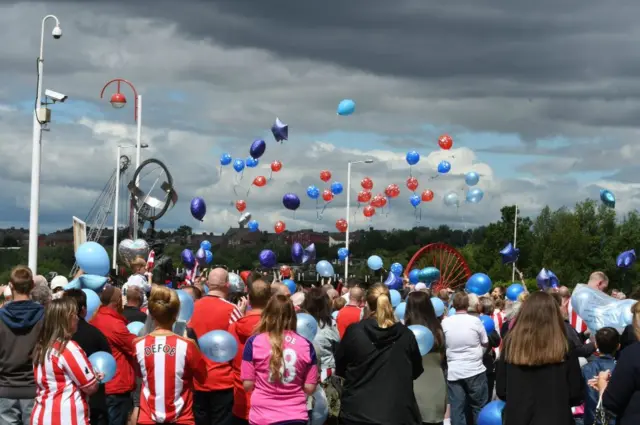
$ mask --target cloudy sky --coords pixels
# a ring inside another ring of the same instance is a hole
[[[467,228],[498,219],[500,207],[517,203],[524,214],[533,216],[546,204],[555,208],[587,198],[597,198],[601,187],[614,191],[620,213],[639,207],[637,124],[640,113],[640,57],[637,53],[639,3],[634,0],[619,0],[614,8],[597,1],[451,0],[446,2],[365,0],[306,2],[276,0],[154,1],[152,8],[145,2],[49,1],[45,3],[0,0],[1,75],[0,94],[0,226],[28,226],[29,211],[32,121],[41,18],[49,13],[59,16],[64,34],[60,41],[51,38],[52,21],[45,28],[44,87],[70,95],[67,103],[54,105],[51,131],[43,133],[41,205],[41,232],[69,226],[73,215],[84,218],[115,168],[116,145],[136,142],[132,92],[123,88],[130,104],[116,111],[107,102],[115,87],[108,87],[105,100],[99,97],[103,84],[116,77],[131,80],[143,97],[142,138],[151,147],[143,151],[143,158],[156,158],[167,163],[181,200],[157,225],[165,229],[188,223],[198,231],[220,232],[237,223],[238,213],[231,204],[242,197],[263,229],[271,230],[276,220],[284,220],[289,228],[333,229],[336,219],[345,217],[346,194],[338,195],[319,217],[316,203],[305,196],[307,186],[327,187],[318,177],[323,168],[346,187],[347,162],[373,158],[376,163],[353,165],[352,206],[362,177],[371,176],[376,194],[393,182],[402,188],[400,196],[368,222],[356,208],[351,228],[372,225],[379,228],[406,228],[415,224]],[[423,158],[411,171],[423,188],[435,191],[434,201],[421,207],[421,220],[417,220],[404,182],[411,172],[404,158],[408,150],[417,150]],[[219,169],[220,154],[246,159],[253,139],[266,139],[268,148],[257,169],[246,170],[241,180],[231,167]],[[481,174],[482,203],[447,208],[442,197],[452,189],[465,199],[464,173],[474,170]],[[265,187],[246,192],[255,176],[269,176],[269,163],[279,159],[284,167]],[[290,139],[279,145],[268,130],[277,116],[290,126]],[[189,199],[202,195],[209,211],[202,224],[190,217]],[[303,203],[295,215],[283,208],[281,200],[285,192],[297,192]],[[336,106],[343,97],[356,100],[357,112],[349,117],[336,116]],[[454,138],[454,150],[440,151],[437,136],[446,132]],[[451,173],[434,179],[438,162],[445,159],[452,163]]]

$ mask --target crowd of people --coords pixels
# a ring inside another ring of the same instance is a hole
[[[633,324],[622,330],[606,327],[591,334],[571,308],[571,292],[567,287],[521,294],[516,302],[505,300],[503,287],[484,295],[442,289],[433,293],[429,288],[407,284],[401,292],[407,308],[402,318],[397,317],[389,290],[382,282],[367,286],[355,279],[335,285],[330,282],[290,290],[287,285],[255,272],[246,278],[246,293],[231,293],[228,272],[217,267],[182,289],[194,299],[194,309],[189,321],[179,320],[180,300],[176,290],[144,281],[138,269],[123,289],[107,284],[100,293],[100,307],[88,318],[86,292],[43,280],[22,265],[13,269],[0,313],[0,425],[122,425],[168,423],[187,425],[322,425],[313,414],[320,392],[328,405],[328,416],[321,421],[350,425],[379,424],[408,424],[495,425],[481,420],[483,409],[496,400],[504,400],[500,422],[509,425],[555,425],[616,423],[620,425],[640,424],[640,303],[632,306]],[[214,362],[201,353],[198,338],[214,330],[228,331],[237,341],[237,354],[230,362]],[[88,357],[97,352],[111,353],[116,363],[115,376],[103,384],[104,375],[93,368]],[[312,342],[297,333],[297,313],[305,312],[317,320],[318,330]],[[433,345],[428,353],[421,353],[411,325],[421,325],[432,331]],[[601,272],[593,272],[586,284],[593,289],[606,292],[609,279]],[[139,335],[133,335],[126,326],[134,322],[146,323]],[[443,301],[445,311],[435,311],[434,298]]]

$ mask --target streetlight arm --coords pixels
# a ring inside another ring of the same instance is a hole
[[[45,24],[48,19],[54,19],[56,22],[56,26],[60,26],[60,23],[58,18],[54,15],[48,15],[43,18],[41,28],[41,40],[40,49],[39,60],[42,61],[43,59],[44,34]]]
[[[107,87],[113,83],[117,83],[117,91],[120,92],[120,87],[121,83],[125,83],[130,87],[134,94],[135,99],[134,102],[134,120],[137,121],[138,119],[138,95],[137,91],[132,83],[125,79],[117,78],[106,83],[102,89],[100,95],[101,100]]]

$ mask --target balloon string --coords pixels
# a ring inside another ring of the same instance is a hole
[[[271,170],[270,173],[269,180],[272,180],[273,170]]]
[[[320,214],[322,217],[322,215],[324,212],[326,208],[332,201],[328,201],[330,202],[326,202],[324,205]]]

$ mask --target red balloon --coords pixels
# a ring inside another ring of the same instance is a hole
[[[383,207],[386,206],[387,202],[387,198],[385,197],[381,197],[380,202],[381,206],[379,207]]]
[[[280,267],[280,274],[282,278],[290,278],[291,276],[291,270],[289,266],[288,265],[284,265]]]
[[[432,201],[434,197],[434,193],[431,190],[427,189],[422,192],[421,197],[422,201],[427,202],[428,202]]]
[[[386,201],[383,195],[379,194],[375,196],[374,196],[370,203],[373,207],[380,208],[384,206],[385,203],[386,205]]]
[[[366,177],[362,179],[361,184],[362,188],[366,190],[371,190],[373,187],[373,182],[371,178],[367,177]]]
[[[375,208],[372,206],[367,206],[363,209],[363,213],[365,217],[372,217],[375,213]]]
[[[358,194],[358,199],[357,197],[358,202],[365,203],[370,201],[372,197],[371,192],[365,191],[360,191]]]
[[[327,182],[331,179],[332,175],[330,171],[326,170],[322,170],[320,173],[320,179],[325,182]]]
[[[282,168],[282,164],[280,161],[276,160],[271,163],[271,168],[272,172],[279,172]]]
[[[439,137],[438,142],[439,145],[442,149],[447,150],[451,149],[451,148],[453,144],[453,139],[448,134],[444,134]]]
[[[337,230],[343,233],[346,232],[346,231],[348,227],[347,221],[344,219],[338,219],[336,222],[336,226]]]
[[[325,189],[322,193],[322,197],[324,201],[329,202],[333,200],[334,196],[334,194],[329,189]]]
[[[241,273],[240,271],[240,276],[245,283],[247,282],[247,280],[251,274],[251,272],[249,271],[242,271]]]
[[[263,176],[258,176],[254,178],[253,183],[255,185],[258,187],[262,187],[266,185],[267,181],[265,177]]]
[[[243,200],[237,200],[235,204],[236,209],[240,212],[243,212],[246,208],[247,206],[245,201]]]
[[[385,194],[390,198],[395,198],[395,197],[399,196],[400,192],[399,187],[395,184],[390,184],[385,190]]]
[[[409,177],[406,181],[406,185],[409,190],[414,191],[418,188],[419,184],[417,178],[413,177]]]
[[[279,234],[285,231],[286,227],[285,223],[282,221],[277,221],[275,224],[274,229],[277,234]]]

